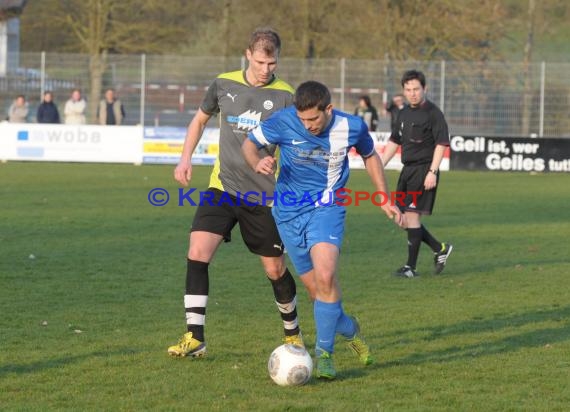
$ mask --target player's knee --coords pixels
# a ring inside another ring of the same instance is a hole
[[[315,271],[315,281],[320,292],[321,291],[329,291],[334,289],[336,283],[335,278],[335,272],[328,270],[322,270],[320,271]]]
[[[285,266],[284,262],[282,258],[264,258],[262,264],[263,262],[264,269],[268,277],[273,280],[277,280],[283,276],[285,272]]]
[[[408,227],[419,227],[420,221],[420,214],[418,213],[410,212],[406,212],[405,215],[406,222]]]
[[[208,250],[202,247],[190,245],[187,256],[191,260],[203,262],[210,262],[215,250]]]
[[[306,289],[310,299],[311,300],[313,301],[316,300],[317,291],[316,289],[316,285],[312,284],[307,284],[305,283],[304,285]]]

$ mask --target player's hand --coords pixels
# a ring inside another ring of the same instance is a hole
[[[273,174],[275,168],[276,160],[274,157],[270,156],[266,156],[259,161],[255,168],[255,172],[258,173],[266,175]]]
[[[425,178],[424,183],[424,187],[426,190],[430,190],[436,187],[437,183],[437,178],[436,174],[433,173],[429,171]]]
[[[191,179],[192,171],[192,166],[189,160],[188,162],[180,162],[176,167],[174,171],[174,177],[177,182],[184,186],[187,186]]]
[[[403,228],[405,228],[406,224],[405,217],[401,212],[396,206],[392,205],[384,204],[382,208],[385,214],[399,226]]]

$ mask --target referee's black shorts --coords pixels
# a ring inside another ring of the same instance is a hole
[[[203,231],[221,235],[226,242],[231,242],[231,230],[238,223],[243,240],[250,251],[257,255],[268,257],[277,257],[283,255],[283,245],[273,218],[270,207],[262,205],[251,205],[243,204],[243,200],[238,204],[236,197],[214,188],[207,189],[214,194],[211,203],[203,202],[199,205],[195,214],[190,232]],[[223,193],[225,200],[220,200]],[[227,201],[228,195],[232,202]]]
[[[425,190],[424,186],[425,176],[429,173],[430,163],[415,165],[404,165],[398,180],[397,188],[397,192],[405,194],[404,200],[400,204],[396,204],[402,212],[409,211],[427,215],[431,215],[436,198],[437,188],[439,185],[439,171],[436,176],[437,182],[436,187],[430,190]],[[422,192],[414,195],[411,192]]]

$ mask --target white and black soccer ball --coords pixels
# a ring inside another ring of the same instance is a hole
[[[268,363],[268,369],[270,376],[274,382],[281,386],[297,386],[306,384],[310,380],[313,368],[313,364],[311,356],[304,347],[288,344],[283,344],[275,349],[270,356]]]

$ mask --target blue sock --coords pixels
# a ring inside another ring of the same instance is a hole
[[[332,354],[334,349],[334,341],[336,333],[336,327],[338,319],[342,312],[341,304],[340,301],[328,303],[317,300],[314,301],[314,316],[316,327],[317,336],[316,343],[316,354],[319,355],[319,348]]]
[[[346,315],[346,314],[341,306],[341,313],[337,321],[336,328],[336,332],[344,337],[349,339],[353,338],[357,331],[356,324],[352,318]]]

